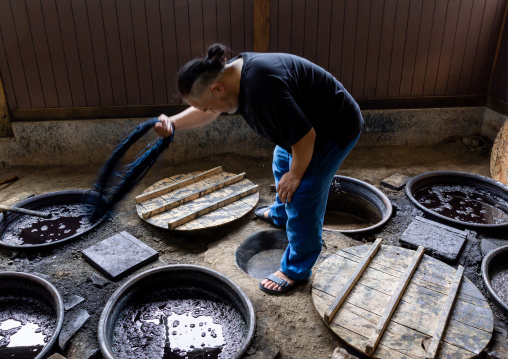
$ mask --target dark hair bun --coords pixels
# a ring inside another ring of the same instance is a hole
[[[211,66],[213,68],[220,66],[222,69],[222,67],[226,61],[226,59],[224,56],[226,51],[226,47],[224,45],[217,43],[215,43],[210,46],[208,50],[208,54],[206,58],[206,60]]]

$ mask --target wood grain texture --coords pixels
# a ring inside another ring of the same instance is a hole
[[[420,246],[418,249],[401,277],[399,282],[395,290],[391,296],[377,325],[374,332],[369,339],[366,349],[368,354],[373,354],[374,351],[396,308],[416,269],[424,253],[424,248]]]
[[[427,255],[423,255],[387,325],[375,349],[371,356],[377,358],[425,358],[429,349],[439,321],[442,309],[446,304],[450,292],[454,287],[454,281],[457,271],[452,267]],[[345,341],[366,354],[369,339],[375,332],[377,326],[386,310],[391,298],[415,252],[405,248],[382,245],[328,326]],[[464,277],[457,291],[455,302],[436,353],[436,358],[472,358],[484,349],[492,337],[494,320],[490,306],[474,284]],[[364,245],[346,248],[331,255],[325,259],[316,271],[312,286],[312,297],[318,313],[323,317],[333,301],[371,246]]]
[[[157,197],[146,200],[136,205],[137,214],[143,218],[143,214],[150,211],[157,211],[167,205],[167,209],[144,220],[157,227],[168,229],[170,222],[173,230],[182,231],[189,231],[199,229],[216,227],[240,218],[252,210],[259,200],[259,194],[255,185],[247,179],[242,178],[244,174],[237,175],[223,171],[220,166],[208,171],[195,172],[176,175],[158,182],[146,189],[143,195],[167,189],[176,186],[172,191],[164,193]],[[191,197],[190,202],[185,199]],[[199,181],[194,181],[197,177]],[[183,183],[187,185],[180,186]]]
[[[382,240],[378,238],[367,253],[362,260],[357,266],[355,270],[349,277],[345,284],[343,285],[341,290],[325,313],[324,319],[326,323],[329,323],[340,307],[355,284],[363,273],[381,245]]]

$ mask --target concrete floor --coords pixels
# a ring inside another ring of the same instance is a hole
[[[275,357],[276,352],[279,358],[331,358],[335,347],[345,347],[351,354],[363,356],[349,347],[327,328],[315,310],[311,296],[311,280],[289,295],[275,297],[265,294],[258,289],[258,281],[240,270],[235,263],[235,250],[253,231],[271,228],[269,224],[255,219],[252,212],[232,223],[219,228],[185,235],[153,227],[139,218],[135,210],[133,197],[155,182],[176,174],[208,169],[220,165],[227,171],[234,173],[246,172],[249,179],[260,186],[260,205],[270,204],[273,194],[269,191],[272,182],[270,158],[243,157],[236,155],[215,155],[210,157],[169,166],[158,162],[137,187],[120,203],[111,217],[90,233],[77,240],[46,251],[31,253],[0,248],[0,271],[36,272],[45,276],[59,289],[64,299],[77,294],[86,299],[75,308],[87,310],[91,317],[71,341],[70,345],[61,353],[69,358],[83,359],[100,356],[96,337],[98,320],[105,303],[110,296],[128,278],[109,283],[103,288],[97,288],[87,279],[96,271],[81,257],[81,251],[121,231],[128,232],[159,252],[160,256],[158,261],[142,268],[137,273],[155,266],[179,263],[195,264],[215,269],[235,281],[248,295],[255,307],[257,324],[256,334],[246,356],[254,359]],[[415,216],[423,214],[411,205],[403,191],[393,191],[380,186],[381,180],[395,173],[411,176],[433,170],[457,170],[489,176],[489,159],[487,153],[453,142],[434,147],[361,147],[354,150],[344,163],[338,174],[349,176],[371,183],[385,192],[396,208],[394,216],[381,230],[368,236],[325,233],[323,251],[317,265],[330,254],[343,248],[370,242],[376,237],[382,237],[387,244],[397,245],[400,235]],[[38,194],[69,189],[90,189],[100,167],[95,166],[40,167],[10,167],[0,170],[0,180],[18,174],[19,180],[11,184],[0,186],[0,204],[15,200],[30,194]],[[484,358],[508,358],[507,320],[492,303],[496,327],[492,342],[480,356]],[[470,265],[466,275],[486,295],[479,276],[477,257]]]

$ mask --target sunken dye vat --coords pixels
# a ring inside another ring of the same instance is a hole
[[[151,295],[149,303],[145,298],[140,298],[126,308],[120,315],[116,323],[113,336],[113,352],[118,359],[132,358],[132,352],[138,358],[230,358],[237,352],[247,331],[245,322],[240,314],[233,306],[211,292],[189,287],[160,291]]]
[[[53,309],[44,303],[29,297],[8,296],[0,298],[0,358],[35,358],[47,343],[54,332],[56,322]]]
[[[70,190],[49,193],[29,198],[14,206],[48,213],[52,216],[48,219],[39,217],[8,212],[4,212],[0,217],[0,245],[13,248],[27,249],[53,246],[63,242],[75,239],[93,229],[101,222],[102,218],[95,220],[91,219],[94,208],[93,203],[97,203],[98,193],[93,191],[79,190]]]
[[[389,220],[392,214],[392,206],[387,196],[375,187],[367,183],[354,178],[343,176],[335,175],[330,188],[324,222],[323,230],[332,232],[351,233],[360,233],[377,230]]]
[[[195,265],[171,265],[148,270],[134,277],[117,289],[106,304],[99,321],[98,336],[100,347],[104,357],[109,359],[142,358],[241,358],[252,341],[255,328],[255,314],[249,299],[235,283],[216,271]]]
[[[494,180],[475,174],[447,171],[439,171],[420,174],[409,181],[406,187],[406,191],[410,199],[423,211],[439,218],[468,227],[485,228],[500,228],[508,226],[508,186]]]
[[[39,359],[47,357],[52,351],[63,323],[64,312],[62,299],[54,286],[45,280],[34,275],[17,272],[1,272],[0,277],[0,358],[25,359]]]

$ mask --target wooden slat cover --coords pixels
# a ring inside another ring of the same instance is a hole
[[[349,277],[345,284],[342,286],[341,290],[327,310],[324,317],[325,322],[329,323],[333,318],[340,306],[344,301],[351,290],[365,270],[379,248],[382,240],[378,238],[369,250],[365,255],[362,260],[357,266],[355,270]]]
[[[392,294],[389,301],[386,306],[380,319],[376,326],[374,333],[370,337],[366,348],[368,354],[373,354],[378,343],[396,308],[404,292],[412,278],[412,276],[419,264],[425,248],[420,246],[414,255],[411,261],[405,270],[400,279],[396,288]]]
[[[243,173],[227,179],[214,182],[213,184],[203,183],[192,184],[187,187],[185,191],[177,196],[173,196],[164,198],[164,202],[157,207],[141,213],[142,218],[145,219],[192,201],[232,184],[240,181],[244,179],[246,173]]]
[[[445,304],[456,273],[455,269],[425,254],[405,291],[372,356],[378,358],[422,358],[426,356],[433,337],[442,308]],[[343,339],[361,351],[366,352],[368,340],[373,333],[407,264],[415,252],[404,248],[383,245],[371,262],[329,325],[329,327]],[[481,352],[491,339],[493,330],[493,314],[481,292],[465,277],[459,289],[452,313],[445,330],[436,357],[470,358]],[[324,314],[347,279],[355,269],[370,246],[359,246],[347,248],[329,256],[316,271],[312,288],[312,295],[315,306],[320,316]]]
[[[259,193],[254,193],[232,203],[177,227],[174,229],[180,231],[188,231],[197,229],[210,228],[225,224],[240,218],[252,210],[259,200]],[[200,209],[212,202],[211,196],[207,195],[198,199],[161,213],[145,220],[151,224],[158,227],[168,229],[168,224],[176,220]],[[160,197],[137,204],[136,208],[139,216],[146,211],[157,207],[162,203],[169,201],[182,196],[189,190],[185,187],[175,191],[165,194]],[[202,172],[194,172],[190,173],[176,175],[158,182],[146,189],[144,193],[152,192],[195,177]],[[253,186],[252,182],[246,179],[216,191],[213,195],[218,198],[224,198],[234,193],[239,191],[246,186]],[[234,174],[226,172],[220,172],[197,183],[198,186],[205,187],[210,186],[234,177]]]
[[[157,189],[153,191],[149,192],[144,192],[143,194],[136,197],[136,203],[141,203],[143,202],[170,192],[188,185],[203,179],[214,175],[222,171],[222,167],[220,166],[200,173],[182,180]]]
[[[426,358],[435,358],[437,351],[439,345],[443,335],[448,320],[451,315],[452,308],[458,292],[461,283],[464,270],[463,266],[459,266],[451,288],[446,300],[446,302],[441,311],[437,324],[435,332],[433,336],[431,344],[428,350]]]

